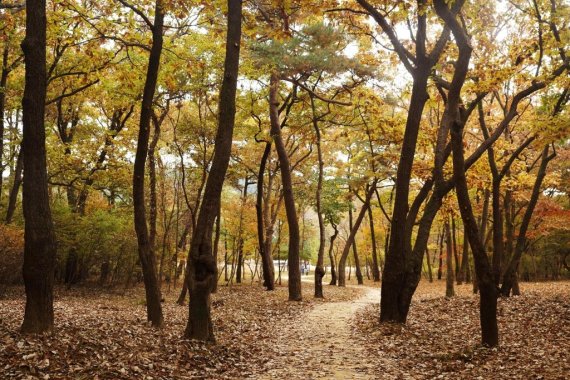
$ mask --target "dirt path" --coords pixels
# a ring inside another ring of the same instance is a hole
[[[379,288],[365,288],[366,292],[361,298],[349,302],[326,303],[317,306],[302,318],[291,334],[280,334],[276,342],[278,352],[282,353],[279,357],[270,361],[266,365],[267,371],[256,378],[267,379],[369,379],[378,378],[378,368],[373,368],[368,359],[369,355],[361,345],[354,342],[349,322],[354,316],[357,310],[369,304],[379,302]]]

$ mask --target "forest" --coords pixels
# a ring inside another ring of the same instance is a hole
[[[0,0],[0,379],[567,379],[570,375],[570,6],[566,0],[223,0]]]

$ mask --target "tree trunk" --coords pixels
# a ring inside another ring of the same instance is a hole
[[[442,230],[441,234],[439,236],[439,259],[438,266],[437,279],[440,280],[442,279],[443,270],[442,265],[443,267],[443,243],[445,239],[445,230]]]
[[[152,238],[149,234],[146,217],[145,196],[145,167],[149,146],[150,128],[152,113],[152,106],[158,77],[163,41],[163,30],[164,12],[161,0],[157,0],[155,8],[154,24],[152,28],[152,44],[149,59],[143,95],[139,126],[138,140],[133,173],[133,189],[134,221],[137,237],[139,257],[142,269],[145,287],[147,310],[147,318],[154,327],[161,327],[163,323],[160,289],[158,283],[156,261]]]
[[[22,333],[39,333],[52,330],[54,325],[53,294],[54,273],[56,260],[56,243],[49,201],[46,164],[45,131],[44,124],[47,80],[46,75],[46,0],[26,0],[26,35],[22,45],[25,62],[25,85],[22,103],[23,109],[23,137],[22,148],[26,179],[23,185],[23,207],[25,224],[23,273],[26,295],[25,313],[21,329]]]
[[[257,179],[256,209],[259,250],[262,261],[263,277],[263,285],[268,290],[275,290],[275,277],[273,259],[271,253],[271,249],[267,250],[265,248],[265,223],[263,215],[263,205],[264,177],[267,163],[271,150],[271,142],[267,142],[261,159]]]
[[[4,38],[4,45],[0,79],[0,146],[0,201],[2,200],[3,180],[4,165],[3,162],[4,136],[4,123],[6,92],[6,88],[9,71],[8,67],[9,47],[8,38]]]
[[[372,249],[372,270],[371,268],[372,273],[373,281],[378,283],[380,280],[380,273],[378,265],[378,258],[376,242],[373,214],[371,204],[368,208],[368,213],[370,228],[371,239]]]
[[[366,213],[372,196],[376,185],[376,179],[374,179],[371,185],[367,190],[366,196],[364,202],[354,223],[350,231],[349,236],[346,242],[338,264],[338,286],[342,287],[346,286],[346,274],[345,270],[346,262],[352,246],[355,242],[355,237],[357,232]]]
[[[527,243],[526,235],[536,205],[541,192],[542,183],[546,175],[547,164],[556,156],[556,153],[549,154],[549,145],[546,145],[543,150],[541,156],[541,161],[530,199],[521,223],[514,251],[503,277],[503,283],[501,289],[501,294],[506,297],[508,297],[515,283],[519,263]]]
[[[355,266],[355,273],[357,280],[358,285],[363,285],[363,278],[360,265],[360,262],[357,250],[356,241],[356,235],[352,245],[353,254]],[[349,227],[351,231],[353,227],[353,220],[352,203],[349,209]]]
[[[6,224],[11,224],[13,216],[16,209],[17,201],[20,187],[22,183],[22,177],[23,167],[24,161],[22,148],[20,148],[20,152],[18,153],[18,157],[16,162],[16,166],[13,179],[12,187],[9,195],[7,211],[6,216]]]
[[[331,280],[329,284],[330,285],[336,286],[337,284],[337,272],[335,268],[335,260],[333,255],[334,243],[334,242],[337,237],[339,232],[336,224],[335,224],[331,222],[332,228],[333,226],[334,232],[332,236],[331,234],[330,240],[330,244],[328,253],[330,262],[331,270]]]
[[[428,274],[429,282],[432,283],[433,281],[433,276],[431,263],[430,261],[429,250],[430,249],[426,248],[426,258],[428,270]]]
[[[231,153],[233,133],[235,122],[237,81],[238,77],[242,13],[242,2],[238,0],[228,0],[228,13],[226,51],[223,80],[220,92],[218,126],[215,142],[215,150],[201,205],[188,259],[187,279],[190,296],[188,321],[184,335],[188,338],[206,341],[215,341],[211,315],[211,302],[210,295],[216,276],[216,265],[212,253],[212,236],[214,220],[219,211],[222,189]]]
[[[316,210],[319,226],[319,245],[318,249],[317,262],[314,275],[315,284],[314,297],[317,298],[323,298],[323,293],[322,280],[325,274],[324,265],[325,235],[325,226],[322,211],[321,198],[323,179],[324,164],[321,143],[321,134],[316,115],[315,105],[313,96],[311,96],[312,117],[313,126],[315,131],[316,139],[318,163],[318,177],[316,193]]]
[[[498,345],[499,338],[497,320],[496,316],[497,310],[497,290],[495,285],[491,267],[474,218],[471,206],[465,175],[463,153],[462,126],[456,124],[452,130],[453,160],[453,166],[457,196],[462,217],[473,254],[475,263],[475,268],[480,291],[480,318],[482,333],[482,340],[483,344],[493,347]]]
[[[243,250],[244,246],[243,229],[243,216],[245,205],[247,198],[247,193],[249,182],[247,175],[245,180],[240,209],[238,232],[237,252],[238,254],[236,276],[236,283],[242,283],[242,278],[245,274],[245,270],[243,266],[244,256]]]
[[[292,184],[291,171],[290,163],[282,137],[278,111],[279,103],[278,95],[279,79],[276,74],[272,74],[270,80],[269,101],[270,105],[271,135],[275,145],[279,160],[286,214],[288,223],[289,235],[288,268],[288,278],[289,300],[299,301],[302,299],[301,288],[300,259],[300,235]]]
[[[461,265],[459,274],[457,278],[457,284],[460,285],[465,281],[467,283],[469,282],[467,274],[468,275],[469,274],[468,267],[468,255],[469,245],[466,233],[464,227],[463,236],[463,249],[461,259]]]
[[[399,305],[400,294],[403,284],[405,269],[406,232],[406,221],[408,210],[409,187],[421,117],[425,104],[428,99],[427,88],[427,83],[430,71],[430,64],[419,57],[418,66],[415,73],[402,146],[396,179],[394,204],[391,222],[389,244],[385,259],[381,291],[381,312],[380,319],[384,322],[404,322],[406,317],[401,313]]]
[[[446,233],[446,297],[450,298],[455,295],[454,288],[454,280],[453,257],[453,246],[452,239],[449,222],[447,218],[446,219],[445,227]]]
[[[216,223],[214,239],[213,254],[216,265],[216,274],[215,276],[216,280],[213,285],[212,293],[216,293],[218,285],[218,260],[219,244],[221,229],[221,201],[216,218]]]
[[[149,240],[152,252],[155,252],[156,248],[157,222],[158,211],[157,202],[157,180],[156,167],[157,165],[155,152],[160,136],[160,126],[156,121],[154,124],[154,130],[153,137],[150,143],[148,151],[149,186]]]
[[[460,268],[460,264],[458,250],[456,232],[456,227],[455,218],[452,214],[451,218],[452,222],[451,226],[452,226],[453,256],[455,263],[455,274],[454,272],[455,278],[459,275]]]

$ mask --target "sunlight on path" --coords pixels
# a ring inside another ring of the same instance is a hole
[[[350,328],[350,319],[354,317],[357,310],[370,304],[379,302],[380,292],[378,288],[366,288],[366,293],[360,298],[352,301],[335,303],[325,303],[317,306],[307,314],[300,319],[296,326],[291,326],[292,333],[279,336],[276,343],[281,356],[265,364],[268,371],[256,378],[266,379],[377,379],[381,370],[373,366],[366,350],[353,340],[353,335]]]

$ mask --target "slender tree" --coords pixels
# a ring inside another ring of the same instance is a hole
[[[38,333],[51,330],[54,326],[53,293],[54,273],[56,257],[56,243],[49,201],[47,182],[45,134],[44,122],[47,84],[46,77],[46,29],[47,21],[45,0],[26,0],[26,35],[22,45],[25,58],[25,85],[22,103],[23,109],[23,137],[22,148],[26,179],[23,186],[23,208],[25,221],[23,274],[26,293],[26,303],[23,323],[21,329],[25,333]]]
[[[151,117],[153,113],[152,106],[157,83],[163,42],[164,11],[162,1],[156,0],[154,22],[146,21],[152,32],[152,42],[143,94],[139,125],[138,139],[133,174],[133,189],[134,223],[137,236],[139,257],[142,268],[146,294],[147,318],[155,327],[162,327],[163,321],[160,290],[157,275],[156,257],[148,229],[145,202],[145,168],[149,147]]]
[[[292,183],[290,161],[288,155],[282,136],[278,110],[279,106],[278,94],[280,81],[278,74],[272,74],[270,79],[269,94],[271,131],[270,131],[277,153],[280,165],[284,200],[289,233],[288,262],[288,278],[289,300],[298,301],[302,300],[301,285],[300,262],[300,234]]]
[[[242,11],[242,0],[228,0],[228,14],[225,58],[223,79],[220,91],[218,114],[218,128],[215,141],[215,151],[202,202],[188,257],[187,276],[188,287],[190,295],[189,310],[189,316],[185,332],[185,337],[205,341],[215,341],[211,315],[211,292],[216,280],[217,269],[212,252],[212,238],[215,218],[218,214],[222,189],[231,153],[233,133],[235,122],[237,82],[238,76],[241,39]]]

